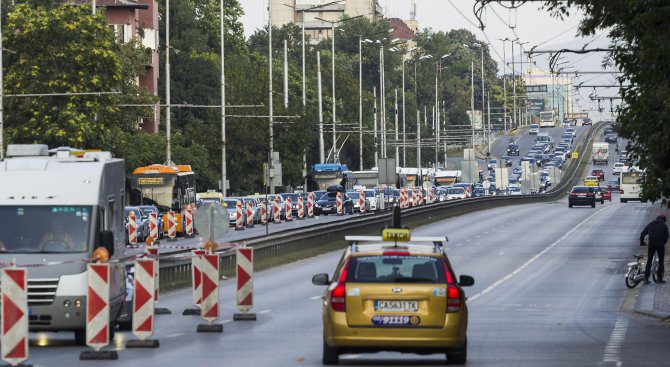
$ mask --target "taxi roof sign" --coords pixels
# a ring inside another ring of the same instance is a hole
[[[409,229],[393,228],[386,228],[382,230],[382,241],[401,242],[406,242],[410,241],[411,233]]]

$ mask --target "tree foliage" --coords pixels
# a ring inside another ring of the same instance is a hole
[[[614,1],[604,0],[580,0],[558,1],[554,0],[545,2],[545,7],[557,17],[568,16],[575,10],[585,13],[580,25],[580,32],[584,35],[592,35],[601,30],[606,31],[612,41],[609,59],[624,73],[618,78],[620,83],[628,86],[621,89],[622,104],[617,109],[616,131],[623,137],[629,139],[628,150],[639,157],[639,166],[646,170],[646,177],[643,187],[643,197],[650,200],[670,197],[670,106],[670,65],[667,61],[670,57],[670,48],[667,42],[670,37],[670,7],[667,1],[659,0]]]
[[[117,132],[137,130],[139,119],[148,115],[152,110],[145,108],[120,108],[119,104],[133,104],[152,103],[152,97],[141,91],[135,83],[135,79],[143,70],[144,51],[138,43],[118,44],[103,15],[90,16],[90,7],[65,5],[47,7],[19,4],[10,10],[3,34],[6,54],[5,90],[7,94],[53,94],[102,92],[119,94],[15,97],[8,96],[5,108],[6,134],[8,142],[25,143],[41,142],[53,146],[66,145],[77,147],[107,147]]]

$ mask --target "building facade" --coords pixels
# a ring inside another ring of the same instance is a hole
[[[524,72],[523,77],[528,100],[528,112],[533,123],[537,121],[539,112],[546,111],[554,111],[558,122],[562,121],[566,113],[573,113],[574,106],[573,103],[573,77],[557,76],[547,71],[542,70],[533,65],[528,70]]]

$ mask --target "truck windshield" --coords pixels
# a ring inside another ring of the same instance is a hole
[[[0,211],[0,253],[69,253],[86,252],[88,248],[87,244],[92,221],[91,214],[91,206],[1,206]]]

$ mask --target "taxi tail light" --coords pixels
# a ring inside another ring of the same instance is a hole
[[[455,284],[454,279],[446,263],[443,260],[443,265],[445,272],[445,276],[447,284],[447,308],[446,312],[451,313],[460,311],[462,301],[461,300],[461,295],[459,290]]]
[[[385,251],[384,253],[383,251],[383,256],[408,256],[411,254],[407,251]]]
[[[331,306],[334,311],[342,312],[346,312],[346,294],[345,283],[349,264],[348,260],[343,267],[340,276],[336,285],[332,290],[330,296],[330,300]]]
[[[620,194],[624,194],[624,190],[620,188],[619,192]]]

